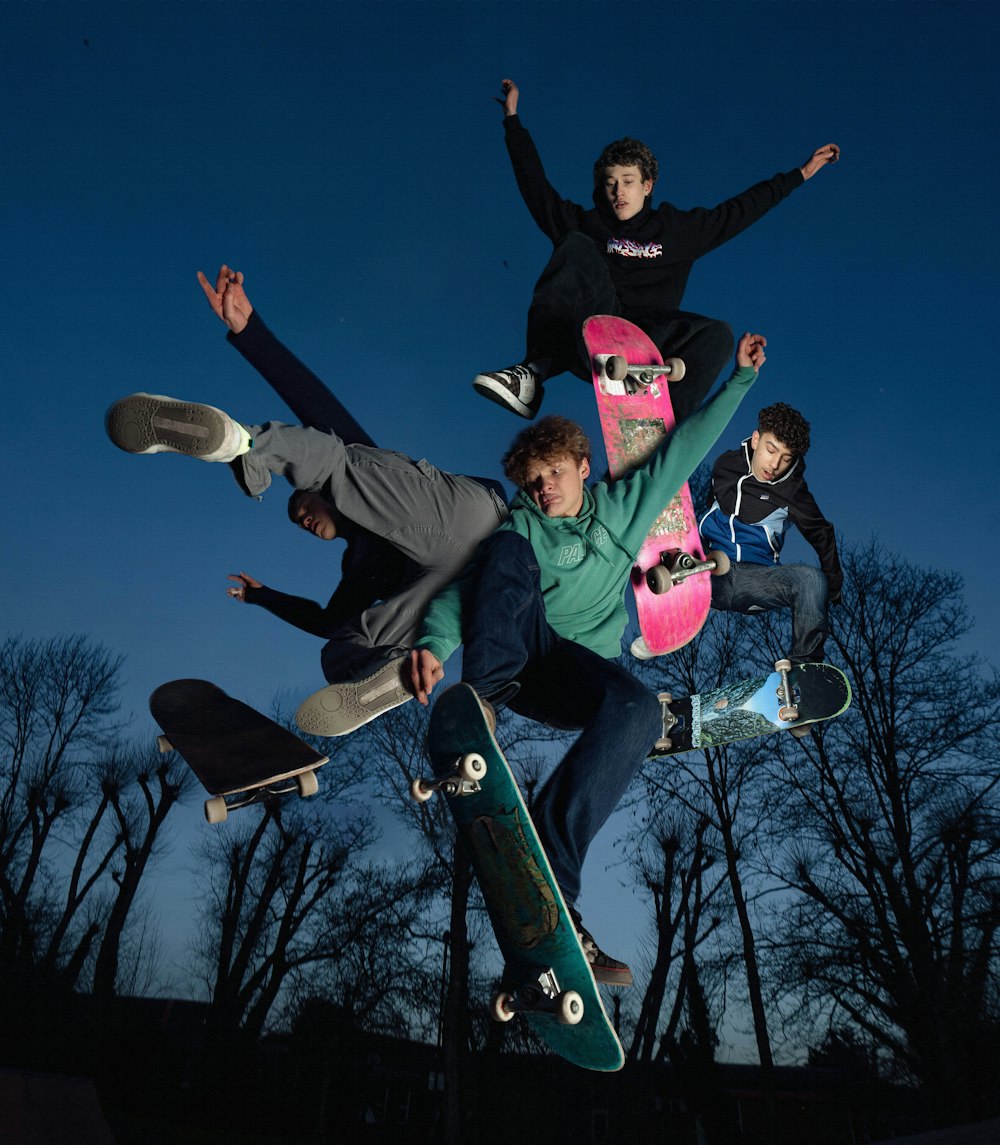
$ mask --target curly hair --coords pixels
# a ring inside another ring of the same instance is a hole
[[[769,432],[793,453],[799,456],[806,454],[810,444],[810,423],[797,411],[783,402],[779,402],[760,410],[758,417],[758,432],[762,433]]]
[[[591,458],[591,445],[582,428],[576,423],[560,415],[549,415],[521,432],[516,438],[502,460],[505,476],[519,487],[523,487],[528,483],[530,467],[539,462],[549,462],[568,456],[578,463],[585,459],[589,462]]]
[[[639,168],[643,180],[651,180],[654,184],[658,177],[658,162],[649,148],[640,141],[629,137],[625,137],[606,145],[594,165],[594,186],[598,186],[603,182],[606,168],[613,166],[635,166]]]

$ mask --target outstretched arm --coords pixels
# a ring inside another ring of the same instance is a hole
[[[840,159],[840,149],[838,145],[831,143],[818,148],[804,165],[800,169],[804,180],[807,180],[824,166],[835,163]]]
[[[223,264],[220,268],[214,287],[209,281],[206,275],[201,271],[196,272],[198,279],[213,311],[232,333],[239,334],[244,330],[253,312],[253,308],[243,288],[244,276],[242,272],[235,271]]]
[[[503,107],[505,116],[509,116],[516,115],[518,102],[519,90],[516,84],[511,79],[503,79],[501,83],[503,98],[496,97],[496,101]]]

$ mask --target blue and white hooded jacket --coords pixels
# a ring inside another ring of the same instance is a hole
[[[747,438],[738,449],[723,453],[715,462],[712,478],[712,505],[698,524],[706,549],[721,549],[733,561],[760,564],[778,564],[787,529],[796,525],[818,555],[820,566],[826,576],[831,600],[839,596],[843,578],[837,551],[834,527],[823,517],[804,480],[805,460],[798,456],[785,474],[771,482],[760,481],[753,475],[751,439]]]

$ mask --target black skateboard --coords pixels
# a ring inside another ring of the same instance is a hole
[[[163,684],[150,695],[150,712],[165,733],[157,738],[160,751],[177,750],[213,797],[204,803],[206,819],[211,823],[223,822],[231,810],[295,791],[305,798],[319,790],[314,770],[329,761],[291,732],[249,706],[233,698],[212,683],[197,679],[180,679]]]

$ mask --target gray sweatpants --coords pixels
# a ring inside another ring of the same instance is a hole
[[[396,452],[363,445],[346,445],[332,432],[275,422],[250,427],[254,447],[235,462],[239,482],[251,496],[259,496],[270,484],[272,475],[283,476],[297,489],[320,492],[349,521],[390,543],[409,559],[409,571],[395,595],[368,608],[333,632],[322,653],[323,672],[331,683],[364,677],[412,646],[422,615],[430,599],[465,567],[479,542],[507,518],[508,510],[498,494],[472,478],[443,472],[425,460],[416,460]]]

